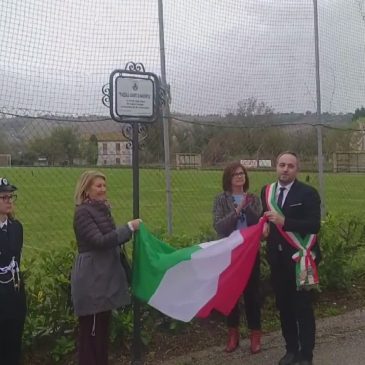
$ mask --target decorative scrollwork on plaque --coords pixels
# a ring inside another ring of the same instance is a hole
[[[131,61],[127,63],[125,67],[126,70],[136,72],[145,72],[145,69],[143,64],[138,62],[136,63]]]
[[[147,129],[145,126],[141,125],[139,125],[138,128],[138,138],[139,144],[144,144],[145,141],[148,136]]]
[[[124,124],[122,128],[122,133],[125,138],[129,141],[127,144],[127,149],[132,149],[133,132],[133,128],[131,124]],[[140,124],[138,126],[138,139],[139,149],[143,148],[143,147],[148,136],[148,131],[146,127]]]
[[[171,99],[172,101],[171,95],[171,91],[170,84],[167,84],[166,87],[165,94],[166,102],[169,104],[171,104]]]
[[[122,133],[125,138],[130,141],[132,141],[133,136],[132,133],[132,125],[130,124],[124,124],[122,128]]]
[[[161,87],[162,83],[161,78],[159,78],[160,83],[158,84],[160,85],[159,88],[158,92],[159,94],[159,107],[161,108],[166,105],[170,105],[171,103],[171,97],[170,88],[170,84],[167,84],[165,89],[162,85]]]
[[[107,84],[103,85],[102,90],[103,95],[102,99],[102,103],[107,107],[110,107],[110,87],[108,82]]]
[[[165,88],[164,90],[161,86],[159,89],[159,106],[160,108],[164,106],[166,103],[166,95]]]

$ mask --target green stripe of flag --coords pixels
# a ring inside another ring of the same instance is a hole
[[[133,294],[142,301],[148,302],[151,297],[156,291],[167,270],[182,261],[189,260],[193,253],[201,249],[200,247],[196,245],[181,249],[176,249],[158,239],[148,232],[143,223],[139,225],[139,229],[136,234],[136,243],[134,248],[133,261],[133,273],[132,286]]]

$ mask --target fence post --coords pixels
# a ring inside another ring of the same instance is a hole
[[[162,88],[164,89],[166,94],[165,101],[163,108],[163,114],[162,118],[163,122],[164,147],[165,169],[166,198],[167,218],[167,230],[168,234],[172,235],[172,200],[171,181],[170,158],[170,151],[169,128],[170,113],[169,106],[169,97],[167,87],[166,76],[165,55],[164,34],[163,11],[163,5],[162,0],[158,0],[159,33],[160,41],[160,51],[161,73]]]
[[[318,20],[318,11],[317,0],[313,0],[314,10],[314,26],[315,48],[315,54],[316,76],[316,89],[317,111],[317,123],[316,127],[317,133],[317,150],[318,170],[319,188],[319,192],[321,199],[321,217],[324,218],[326,213],[325,210],[324,180],[323,163],[323,149],[322,140],[323,142],[321,119],[321,93],[320,82],[319,59],[319,43]]]

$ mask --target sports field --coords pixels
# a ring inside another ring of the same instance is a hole
[[[47,250],[63,245],[69,245],[74,239],[72,225],[74,204],[73,197],[76,181],[84,168],[31,167],[23,168],[11,167],[13,168],[0,168],[0,176],[5,176],[18,187],[16,207],[17,217],[23,222],[25,233],[25,254],[34,254],[39,250]],[[211,231],[211,215],[213,197],[221,190],[221,179],[222,171],[206,170],[181,170],[172,172],[173,222],[173,234],[179,236],[186,235],[187,240]],[[363,214],[365,200],[364,187],[365,175],[357,174],[325,174],[325,195],[326,211],[335,214],[345,213],[354,214]],[[164,170],[156,169],[140,169],[140,216],[150,230],[158,234],[166,232],[166,199]],[[117,224],[121,224],[132,218],[132,169],[116,169],[108,168],[100,170],[107,175],[108,194],[112,207],[112,212]],[[275,172],[249,172],[251,192],[259,193],[263,185],[275,179]],[[311,185],[318,187],[317,174],[302,173],[299,178],[303,180],[309,179]]]

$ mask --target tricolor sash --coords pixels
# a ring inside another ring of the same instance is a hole
[[[304,237],[295,232],[284,231],[281,225],[276,225],[276,227],[280,233],[289,244],[298,250],[292,257],[296,264],[296,281],[297,289],[300,290],[304,289],[308,290],[318,286],[319,281],[317,268],[314,260],[316,255],[311,251],[317,239],[316,234],[309,234]],[[268,209],[284,216],[284,215],[281,209],[277,204],[276,199],[276,195],[277,183],[275,183],[266,186],[265,196]]]

